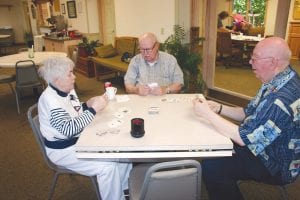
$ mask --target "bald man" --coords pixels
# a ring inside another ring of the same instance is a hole
[[[262,83],[262,85],[257,94],[250,102],[245,109],[238,107],[232,107],[220,104],[216,102],[203,100],[194,100],[194,110],[197,115],[210,121],[213,126],[223,135],[231,139],[234,144],[234,152],[232,157],[218,158],[214,159],[204,160],[202,164],[203,176],[209,195],[210,199],[243,199],[241,194],[237,185],[237,181],[242,180],[252,180],[269,184],[280,185],[291,183],[298,177],[300,168],[300,84],[299,75],[292,68],[289,63],[291,55],[291,52],[287,44],[283,39],[276,37],[272,37],[263,40],[256,45],[251,60],[249,61],[256,76]],[[241,122],[237,125],[223,118],[219,114]]]
[[[144,33],[139,39],[139,49],[140,53],[131,59],[127,72],[124,78],[125,86],[127,93],[140,95],[144,96],[149,95],[161,95],[180,92],[182,87],[184,84],[183,77],[183,73],[179,66],[175,57],[165,52],[159,51],[159,43],[156,37],[153,33]]]

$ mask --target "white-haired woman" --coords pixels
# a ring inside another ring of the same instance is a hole
[[[92,176],[96,175],[99,186],[102,199],[107,200],[117,200],[124,199],[123,190],[128,189],[128,178],[132,165],[127,163],[92,161],[78,160],[75,155],[74,145],[83,129],[93,120],[97,112],[101,111],[107,104],[107,98],[105,95],[93,97],[85,103],[80,102],[74,89],[75,77],[73,73],[74,64],[68,57],[53,57],[46,60],[39,70],[40,74],[48,84],[48,86],[39,98],[38,109],[40,124],[40,128],[45,141],[47,154],[51,161],[58,165],[63,166],[69,169],[85,175]]]

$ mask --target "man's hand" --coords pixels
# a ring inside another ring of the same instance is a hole
[[[142,96],[146,96],[146,95],[150,94],[151,88],[149,86],[145,85],[138,84],[136,87],[138,88],[138,94]]]
[[[159,86],[151,88],[150,93],[154,95],[158,95],[157,96],[166,94],[166,89]]]
[[[208,112],[212,112],[212,111],[207,101],[205,100],[207,99],[197,99],[199,98],[195,99],[194,98],[193,103],[194,111],[196,115],[200,116],[205,118],[205,117]]]

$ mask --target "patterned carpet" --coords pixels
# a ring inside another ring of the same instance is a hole
[[[0,158],[1,162],[0,167],[0,199],[7,200],[42,200],[46,199],[49,192],[53,174],[47,167],[39,150],[27,121],[26,114],[27,108],[36,102],[36,97],[30,96],[29,91],[21,101],[21,115],[17,114],[15,99],[7,84],[0,84],[0,127],[1,125],[0,134],[1,141],[0,154]],[[89,179],[77,176],[63,176],[58,179],[58,184],[55,191],[54,200],[96,199],[95,192]],[[241,182],[241,188],[246,199],[281,199],[277,189],[273,187],[255,183]],[[103,93],[103,83],[92,78],[90,79],[78,74],[77,79],[78,93],[82,101],[86,100],[90,97]],[[288,187],[288,191],[291,199],[300,199],[300,181]],[[124,93],[123,85],[121,80],[112,80],[113,85],[118,87],[118,94]],[[13,70],[2,68],[0,71],[1,74],[15,73]],[[208,199],[204,188],[202,191],[202,199]],[[224,83],[229,80],[223,80]]]

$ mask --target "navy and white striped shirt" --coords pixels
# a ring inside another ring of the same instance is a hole
[[[40,124],[40,128],[43,135],[48,141],[67,140],[74,137],[78,137],[82,131],[87,125],[91,123],[96,113],[93,108],[88,108],[85,103],[81,104],[74,89],[69,94],[65,93],[50,85],[45,90],[42,94],[39,100],[38,107],[39,116]]]

